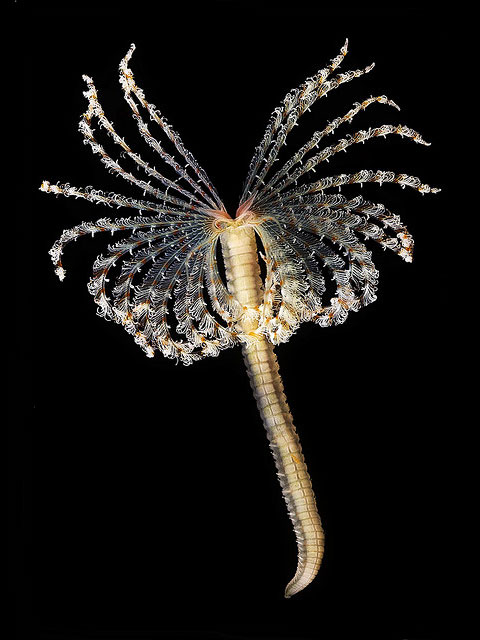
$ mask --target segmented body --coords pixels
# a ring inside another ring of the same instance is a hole
[[[414,189],[423,194],[440,191],[409,175],[382,170],[362,169],[355,173],[324,176],[308,183],[312,171],[353,145],[396,134],[426,146],[419,133],[403,125],[386,124],[352,133],[318,150],[323,139],[351,121],[374,103],[399,108],[385,96],[372,96],[358,103],[316,133],[272,175],[268,175],[298,119],[321,97],[370,71],[374,65],[332,76],[347,53],[347,44],[329,64],[288,94],[272,114],[263,137],[253,156],[235,219],[229,215],[207,175],[160,112],[145,97],[128,66],[134,45],[120,63],[120,84],[144,142],[178,175],[173,181],[143,159],[118,134],[102,109],[93,80],[86,75],[88,107],[78,124],[85,141],[110,171],[139,188],[148,201],[93,189],[42,183],[42,191],[85,199],[93,203],[137,210],[141,215],[115,220],[108,218],[82,223],[65,231],[49,252],[61,280],[66,275],[61,259],[65,246],[83,235],[108,232],[128,234],[108,247],[108,253],[97,258],[89,288],[98,306],[98,314],[123,326],[150,357],[157,351],[186,365],[235,345],[241,345],[253,392],[267,433],[298,544],[298,568],[286,591],[287,598],[313,581],[323,557],[324,538],[312,488],[281,382],[274,346],[289,339],[303,321],[312,321],[323,327],[344,323],[349,313],[375,301],[378,273],[364,242],[369,240],[393,251],[408,262],[412,260],[413,240],[400,218],[378,203],[327,192],[337,186],[387,182]],[[111,157],[94,133],[94,121],[120,147],[122,156],[147,174],[149,180],[142,179]],[[175,149],[168,154],[160,141],[151,134],[142,112],[159,128]],[[217,247],[221,245],[227,280],[217,264]],[[335,283],[335,293],[328,292],[325,275]],[[259,255],[265,263],[265,279],[260,276]]]
[[[324,535],[317,509],[315,498],[298,437],[286,399],[273,346],[264,336],[258,336],[256,340],[242,347],[244,360],[252,389],[267,435],[274,458],[280,483],[297,539],[298,553],[298,566],[295,576],[286,587],[285,594],[288,598],[302,589],[313,580],[320,567],[324,548]],[[228,288],[242,306],[243,314],[239,322],[239,330],[246,333],[253,332],[259,327],[255,312],[263,302],[263,288],[261,280],[254,226],[249,226],[248,222],[239,226],[229,225],[221,238]]]

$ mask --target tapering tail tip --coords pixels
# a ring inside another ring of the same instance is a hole
[[[301,585],[297,583],[292,580],[286,587],[284,597],[287,599],[291,598],[292,596],[301,591],[307,586],[307,584]]]
[[[284,597],[288,599],[301,591],[311,583],[314,579],[318,572],[318,567],[317,570],[309,574],[310,575],[304,574],[299,576],[297,575],[286,585]]]
[[[293,594],[290,589],[289,585],[288,584],[285,590],[285,594],[284,595],[285,599],[290,599]]]
[[[299,550],[299,560],[296,573],[286,586],[284,595],[287,600],[304,589],[316,578],[320,568],[324,553],[324,535],[321,527],[320,520],[317,513],[318,525],[317,538],[311,538],[306,542],[297,539]],[[303,547],[307,547],[307,552],[305,556]]]

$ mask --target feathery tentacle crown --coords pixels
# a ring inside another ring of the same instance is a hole
[[[311,320],[324,327],[344,322],[350,310],[356,311],[375,300],[378,273],[359,234],[411,261],[413,240],[400,219],[381,204],[371,203],[360,196],[349,198],[326,191],[347,184],[392,182],[425,193],[438,192],[415,177],[386,171],[361,170],[356,173],[328,176],[298,185],[298,181],[339,152],[379,136],[400,135],[421,144],[427,144],[417,132],[405,126],[386,125],[358,131],[319,149],[321,141],[375,102],[399,108],[384,95],[367,98],[317,132],[276,173],[271,171],[289,133],[314,102],[340,86],[370,71],[374,66],[333,75],[347,53],[347,42],[335,59],[296,89],[289,92],[273,112],[264,135],[253,156],[235,220],[229,216],[209,178],[156,107],[147,101],[129,67],[134,44],[120,64],[120,84],[142,138],[176,174],[176,180],[168,178],[146,162],[119,136],[103,111],[93,80],[86,76],[88,107],[78,126],[86,142],[110,171],[140,188],[152,200],[139,200],[99,190],[42,182],[42,191],[83,198],[97,204],[135,209],[142,215],[112,220],[106,217],[94,222],[85,222],[65,231],[49,252],[61,280],[66,275],[60,258],[67,243],[89,233],[128,231],[130,235],[109,246],[107,255],[97,257],[89,289],[96,301],[99,315],[123,325],[150,357],[156,350],[187,365],[206,356],[215,356],[222,349],[265,336],[274,344],[286,341],[302,322]],[[218,239],[228,225],[252,225],[262,245],[266,267],[263,303],[255,310],[244,310],[228,291],[216,261]],[[121,150],[121,157],[128,157],[149,176],[148,182],[125,170],[96,139],[92,125],[96,121]],[[174,148],[172,156],[151,133],[142,113],[159,127]],[[243,313],[255,313],[259,326],[247,335],[238,327]],[[326,302],[325,273],[335,281],[336,293]],[[121,266],[113,286],[108,290],[109,274],[118,262]],[[168,322],[175,318],[174,334]]]

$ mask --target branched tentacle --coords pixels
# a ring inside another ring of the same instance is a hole
[[[347,138],[341,139],[337,144],[326,147],[320,152],[312,157],[290,174],[287,173],[285,178],[263,198],[259,198],[256,204],[260,207],[271,198],[285,189],[292,184],[296,184],[299,179],[307,173],[315,170],[315,167],[322,162],[327,161],[334,155],[341,151],[345,151],[354,144],[363,143],[376,137],[394,134],[407,137],[420,144],[429,145],[422,138],[419,133],[402,125],[383,125],[366,131],[361,130],[352,135]]]
[[[94,154],[99,154],[102,161],[109,170],[143,190],[144,194],[147,192],[160,200],[168,201],[177,206],[187,208],[207,206],[192,194],[181,187],[174,181],[168,179],[141,159],[139,155],[134,153],[124,140],[116,132],[110,122],[106,117],[98,100],[97,93],[92,80],[87,76],[83,76],[90,89],[83,94],[89,99],[89,105],[87,111],[83,114],[79,124],[79,129],[84,137],[84,142],[90,146]],[[128,156],[144,169],[147,174],[156,179],[167,188],[163,191],[150,185],[150,183],[135,177],[132,173],[124,170],[118,162],[112,159],[101,144],[96,139],[90,124],[95,115],[101,125]],[[168,189],[173,189],[186,199],[179,198],[168,193]],[[193,202],[198,203],[193,206]]]
[[[377,273],[371,260],[371,254],[346,225],[338,225],[331,221],[324,221],[304,219],[300,230],[295,226],[277,223],[276,228],[272,224],[268,230],[270,237],[267,243],[275,257],[277,265],[292,262],[289,258],[294,257],[298,269],[308,275],[312,270],[304,256],[309,255],[310,259],[315,255],[331,274],[337,285],[337,290],[329,305],[323,304],[320,289],[312,287],[311,277],[305,280],[309,286],[305,289],[299,288],[295,278],[294,287],[289,282],[289,276],[282,273],[281,267],[277,266],[283,285],[280,290],[281,300],[278,306],[279,311],[286,296],[292,308],[296,309],[295,321],[288,326],[282,326],[286,340],[298,326],[298,320],[313,320],[324,325],[339,324],[345,321],[349,310],[357,310],[375,300]],[[323,238],[342,246],[345,253],[343,257],[323,242]],[[280,229],[282,243],[278,243],[279,235],[275,241],[273,235],[278,234]]]
[[[298,89],[286,96],[281,106],[276,108],[272,114],[271,119],[261,143],[257,148],[251,164],[241,199],[242,203],[255,196],[260,186],[264,184],[265,177],[276,159],[281,148],[285,143],[286,137],[297,123],[299,118],[308,110],[316,100],[343,84],[357,78],[373,69],[374,65],[370,65],[363,69],[352,70],[338,75],[329,81],[325,80],[340,63],[347,51],[347,43],[345,43],[340,55],[332,61],[332,65],[318,73],[314,82],[310,78]],[[268,157],[265,157],[271,144],[273,145]],[[262,161],[266,164],[260,169]]]
[[[224,210],[224,206],[211,182],[205,172],[199,165],[191,153],[185,148],[181,139],[154,105],[149,103],[146,99],[143,90],[135,83],[133,74],[128,65],[136,46],[132,44],[127,54],[120,63],[120,82],[123,89],[125,99],[131,108],[142,136],[146,139],[148,144],[152,146],[163,156],[163,151],[159,142],[152,137],[141,117],[136,104],[131,96],[132,92],[149,114],[151,119],[158,124],[173,144],[176,150],[195,174],[199,182],[204,184],[210,193],[213,200],[197,185],[196,189],[215,209]],[[172,159],[173,165],[177,172],[193,186],[191,179]]]
[[[334,196],[322,196],[323,204],[313,203],[290,206],[283,209],[279,219],[287,218],[292,228],[298,231],[315,225],[314,233],[326,235],[326,224],[335,230],[329,236],[334,242],[338,242],[338,235],[334,236],[333,233],[337,233],[338,225],[344,226],[373,240],[397,253],[408,262],[412,260],[413,239],[401,221],[399,216],[393,214],[386,209],[383,204],[376,204],[366,201],[360,196],[348,200],[339,194]],[[369,219],[374,218],[382,223],[384,230]],[[388,234],[387,229],[396,233],[395,238]]]
[[[375,103],[385,104],[400,109],[397,105],[386,97],[382,96],[371,97],[365,100],[361,103],[357,103],[343,116],[335,119],[331,122],[322,130],[315,132],[309,141],[302,146],[283,166],[271,179],[263,188],[259,190],[254,202],[261,201],[262,194],[272,191],[275,184],[285,175],[289,172],[291,168],[302,161],[306,154],[318,146],[321,140],[328,135],[333,133],[340,125],[347,122],[351,123],[353,119],[358,113],[367,109],[367,107]]]
[[[216,257],[216,245],[212,245],[206,255],[206,283],[207,287],[213,307],[218,314],[229,324],[233,324],[238,318],[241,313],[241,306],[232,294],[229,292],[222,279],[219,272]]]
[[[220,350],[229,346],[234,337],[224,331],[209,310],[203,293],[204,287],[205,269],[207,257],[204,252],[196,252],[189,276],[180,284],[175,292],[176,296],[174,308],[176,317],[182,319],[176,327],[177,332],[185,334],[190,342],[201,348],[204,355],[215,356],[219,354]],[[209,340],[206,336],[212,336]]]
[[[347,52],[348,39],[338,55],[331,61],[330,65],[318,71],[313,77],[309,78],[298,88],[289,92],[285,97],[280,106],[275,108],[270,117],[270,120],[261,142],[256,148],[254,156],[251,161],[247,178],[241,199],[241,203],[245,201],[251,196],[253,192],[251,188],[267,151],[271,144],[280,126],[294,108],[298,108],[301,102],[302,108],[302,113],[310,108],[314,101],[320,97],[319,93],[319,89],[328,77],[342,62]],[[298,118],[302,114],[298,111]]]
[[[256,205],[259,211],[266,213],[287,205],[298,205],[306,201],[305,196],[318,193],[323,197],[323,192],[331,188],[338,188],[344,185],[371,183],[376,183],[380,185],[387,183],[398,184],[403,188],[408,187],[412,188],[423,194],[440,192],[440,189],[422,182],[418,177],[405,174],[398,174],[392,171],[363,169],[353,174],[340,174],[322,178],[312,183],[303,184],[281,194],[276,192],[263,199],[262,203]]]
[[[118,208],[123,207],[137,209],[141,211],[155,212],[159,214],[166,214],[173,213],[177,216],[189,217],[193,211],[198,215],[209,216],[208,211],[196,208],[192,206],[187,209],[181,208],[166,207],[154,202],[135,199],[111,192],[107,194],[101,190],[96,190],[92,187],[78,188],[69,184],[59,185],[58,184],[52,185],[47,181],[43,181],[40,189],[47,193],[85,199],[96,204],[102,204],[110,207],[114,206]]]
[[[62,235],[54,244],[49,253],[55,265],[57,274],[62,281],[66,273],[61,260],[64,248],[68,243],[88,234],[94,235],[98,232],[110,231],[112,233],[116,232],[151,228],[155,227],[158,234],[168,234],[168,229],[173,225],[178,225],[179,221],[191,221],[190,213],[185,211],[163,208],[158,205],[144,201],[139,201],[112,193],[106,195],[101,191],[88,187],[81,190],[68,184],[62,185],[52,185],[45,180],[40,189],[46,192],[68,197],[83,198],[91,202],[111,206],[132,208],[162,214],[162,217],[148,217],[124,218],[113,221],[109,218],[103,218],[95,222],[84,222],[70,229],[65,230]]]
[[[286,228],[282,229],[281,243],[279,243],[280,237],[276,235],[278,222],[274,221],[271,225],[265,224],[256,229],[266,249],[265,261],[267,268],[262,314],[260,325],[265,328],[265,332],[274,345],[287,341],[302,322],[310,318],[303,301],[308,300],[314,309],[323,306],[321,299],[326,287],[323,276],[313,256],[321,250],[293,237]],[[322,257],[328,258],[329,249],[323,245]]]

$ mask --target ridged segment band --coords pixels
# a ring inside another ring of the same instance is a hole
[[[273,346],[264,339],[242,349],[251,385],[273,454],[282,491],[296,536],[298,551],[298,564],[296,574],[286,587],[285,596],[289,597],[306,587],[316,576],[322,560],[324,549],[324,535],[311,483],[299,441],[287,403],[276,357],[273,351]]]
[[[298,551],[298,566],[294,577],[288,584],[284,593],[287,598],[302,590],[313,580],[319,569],[324,551],[324,535],[310,479],[297,435],[285,396],[277,359],[272,344],[262,337],[243,347],[243,355],[254,396],[266,431],[277,469],[277,473],[296,536]],[[222,236],[222,246],[229,290],[237,299],[240,304],[247,308],[257,307],[262,302],[262,288],[254,232],[252,228],[245,226],[228,229]],[[243,331],[247,332],[256,328],[256,321],[247,314],[246,319],[240,320],[238,324]]]

